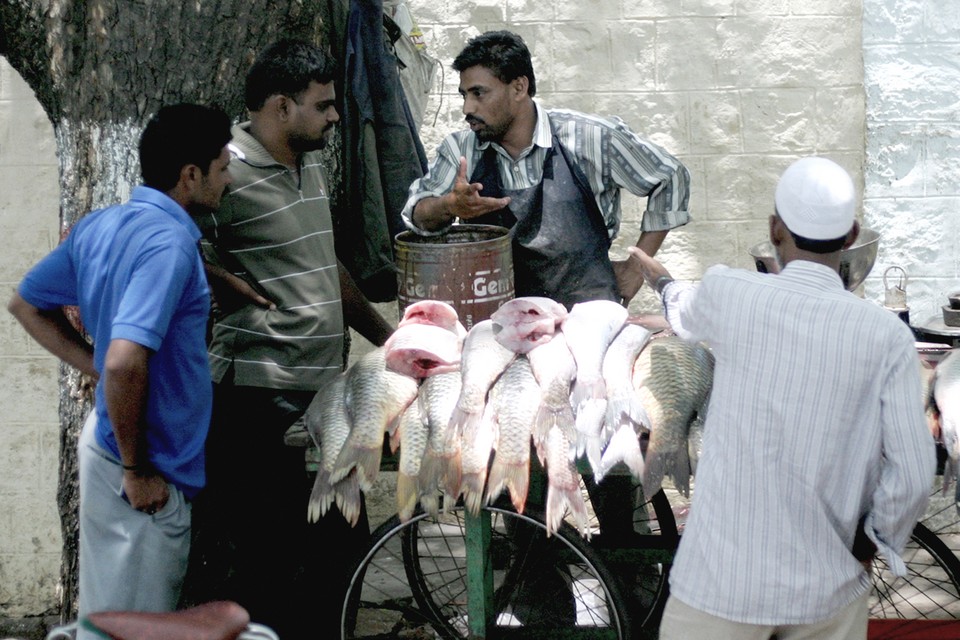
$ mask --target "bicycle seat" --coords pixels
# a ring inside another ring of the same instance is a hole
[[[236,640],[247,627],[250,620],[248,612],[237,603],[230,601],[214,601],[178,611],[158,613],[151,612],[115,611],[90,613],[82,623],[114,640]]]

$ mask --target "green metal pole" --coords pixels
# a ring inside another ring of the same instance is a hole
[[[493,593],[493,571],[489,555],[491,536],[491,512],[482,509],[477,515],[473,515],[465,508],[465,527],[467,570],[467,601],[469,637],[474,640],[481,640],[487,637],[487,630],[494,620]]]

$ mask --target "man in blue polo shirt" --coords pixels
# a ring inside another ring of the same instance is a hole
[[[216,208],[229,181],[229,118],[220,111],[196,105],[181,104],[162,108],[146,127],[138,145],[144,184],[135,189],[129,202],[90,213],[74,226],[67,238],[28,272],[9,304],[9,310],[41,346],[97,381],[95,407],[83,428],[79,443],[80,491],[80,616],[100,610],[172,611],[176,607],[186,567],[190,538],[190,500],[205,484],[204,447],[210,416],[212,392],[204,338],[211,299],[198,247],[200,232],[189,215]],[[62,309],[68,305],[79,306],[82,324],[93,336],[92,346],[70,325]]]

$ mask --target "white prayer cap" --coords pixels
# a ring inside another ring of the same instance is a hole
[[[847,172],[833,161],[820,157],[806,157],[795,162],[781,175],[775,191],[775,205],[778,214],[790,231],[799,236],[813,240],[828,240],[842,237],[849,232],[854,223],[856,194],[852,180]]]

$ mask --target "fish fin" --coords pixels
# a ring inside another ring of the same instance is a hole
[[[464,410],[459,405],[453,409],[447,431],[447,442],[449,443],[456,439],[461,439],[461,441],[474,441],[480,428],[482,421],[483,411],[472,412]]]
[[[418,477],[409,475],[402,472],[398,472],[396,482],[396,492],[398,516],[402,522],[407,522],[414,515],[418,501],[419,495],[419,486]]]
[[[543,442],[552,426],[558,426],[566,438],[572,443],[577,440],[576,421],[572,408],[569,404],[565,404],[559,409],[553,409],[541,403],[536,415],[532,435],[535,444]]]
[[[370,491],[375,480],[378,476],[382,454],[382,447],[368,448],[352,444],[348,441],[338,456],[336,468],[340,470],[341,474],[331,473],[331,480],[335,482],[344,478],[349,471],[342,473],[344,468],[341,464],[341,460],[353,461],[352,466],[356,467],[360,489],[365,492]]]
[[[644,469],[641,480],[641,484],[645,495],[650,496],[654,495],[662,488],[662,484],[666,473],[666,464],[665,456],[658,450],[653,447],[651,442],[648,446],[644,462]]]
[[[675,487],[685,498],[689,498],[690,472],[690,462],[688,450],[687,446],[682,446],[677,449],[675,454],[669,461],[669,473],[673,481]]]
[[[456,497],[460,495],[462,467],[461,453],[458,451],[453,454],[443,456],[441,461],[442,467],[442,477],[441,475],[442,488],[445,494]]]
[[[525,463],[505,464],[499,462],[495,457],[489,473],[485,503],[492,505],[505,487],[509,490],[512,504],[518,513],[523,513],[528,492],[529,482],[529,458]]]
[[[571,404],[579,414],[581,405],[590,400],[606,399],[606,384],[601,376],[596,378],[586,379],[576,378],[573,383],[571,393]]]
[[[632,392],[617,394],[608,399],[606,411],[605,424],[615,426],[620,424],[626,419],[649,430],[651,423],[649,416],[640,398],[636,393]]]
[[[436,519],[439,515],[440,509],[440,502],[439,500],[440,496],[438,492],[428,492],[420,497],[420,503],[425,513]]]
[[[443,459],[439,454],[432,450],[428,449],[425,453],[420,465],[419,476],[419,486],[421,491],[426,494],[440,489],[442,485],[441,480],[443,473]]]
[[[402,427],[398,426],[393,432],[389,433],[389,447],[392,454],[396,454],[396,453],[400,446],[402,434]]]
[[[568,511],[573,516],[576,527],[584,538],[590,538],[589,521],[586,505],[579,487],[571,488],[565,488],[554,485],[548,485],[548,490],[546,514],[546,523],[547,536],[553,535],[559,529]]]
[[[329,481],[330,473],[321,469],[317,473],[311,493],[308,502],[308,509],[307,518],[308,522],[313,523],[317,522],[328,510],[334,498],[334,494],[333,489]]]
[[[478,473],[468,473],[463,475],[460,484],[460,493],[463,496],[464,506],[470,514],[474,515],[478,514],[483,505],[484,488],[486,473],[485,471]]]
[[[596,478],[598,482],[618,463],[623,462],[637,480],[642,479],[645,465],[638,438],[632,424],[624,423],[617,429],[604,450],[601,460],[600,471]]]
[[[361,511],[361,496],[358,476],[356,473],[352,473],[334,485],[337,506],[343,516],[353,528],[356,526],[359,520]]]

